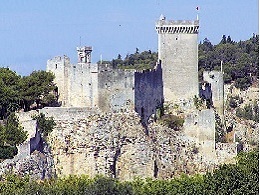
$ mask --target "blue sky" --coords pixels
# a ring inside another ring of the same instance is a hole
[[[76,48],[80,43],[81,39],[81,45],[93,46],[92,58],[92,62],[97,62],[102,54],[103,60],[110,60],[117,57],[119,53],[124,57],[127,53],[131,53],[135,52],[135,48],[139,48],[140,51],[147,50],[157,51],[157,35],[155,29],[155,21],[159,18],[160,14],[164,14],[167,19],[179,19],[192,20],[196,19],[196,7],[199,6],[200,28],[199,41],[202,41],[206,36],[214,45],[219,42],[223,34],[230,35],[234,41],[245,40],[251,37],[253,33],[259,34],[259,9],[258,0],[91,0],[7,0],[9,1],[0,0],[0,66],[8,67],[20,74],[27,75],[34,70],[45,70],[47,60],[58,55],[66,55],[70,57],[72,64],[76,62]]]

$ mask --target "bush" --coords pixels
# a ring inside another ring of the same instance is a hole
[[[184,119],[181,117],[175,115],[169,114],[165,115],[164,115],[160,118],[159,122],[164,125],[165,125],[170,128],[174,130],[179,130],[183,127]]]
[[[248,104],[243,107],[245,108],[237,108],[236,111],[236,116],[242,118],[246,119],[247,120],[252,120],[256,122],[259,122],[259,111],[258,102],[256,101],[252,104]]]
[[[53,118],[54,117],[44,117],[46,116],[42,113],[41,112],[38,116],[34,116],[33,119],[37,121],[37,126],[40,131],[44,137],[48,136],[48,134],[52,132],[53,129],[56,124]]]
[[[18,152],[18,150],[16,146],[0,146],[0,159],[10,159],[14,157]]]

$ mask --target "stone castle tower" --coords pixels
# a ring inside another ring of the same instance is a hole
[[[156,23],[156,30],[158,34],[158,59],[161,61],[163,73],[162,72],[163,84],[163,89],[164,97],[165,101],[178,101],[182,99],[189,99],[194,97],[196,95],[197,97],[199,93],[198,74],[198,45],[197,41],[198,37],[199,21],[197,20],[193,21],[179,20],[171,20],[167,21],[165,17],[161,15],[160,19]]]
[[[98,68],[97,64],[91,64],[91,57],[92,47],[83,46],[85,47],[77,47],[78,63],[76,64],[71,64],[70,59],[66,56],[61,57],[61,56],[54,57],[54,58],[47,61],[47,71],[52,71],[55,75],[55,82],[58,88],[59,101],[63,107],[96,107],[97,103],[97,99],[98,77],[97,72],[98,74]]]

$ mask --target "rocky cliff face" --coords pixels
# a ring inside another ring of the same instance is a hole
[[[204,158],[197,149],[196,143],[184,136],[182,132],[178,132],[155,123],[150,124],[146,130],[140,123],[140,117],[134,112],[126,113],[98,113],[89,115],[87,118],[72,120],[62,120],[56,121],[57,125],[51,134],[48,141],[51,147],[57,174],[59,175],[78,174],[86,174],[92,176],[101,174],[126,180],[132,179],[137,176],[142,177],[168,178],[183,173],[190,173],[204,172],[212,168],[216,165]]]
[[[236,114],[238,108],[244,108],[247,104],[253,105],[256,101],[259,105],[259,90],[258,83],[255,83],[255,86],[253,86],[244,91],[242,91],[236,88],[232,85],[226,85],[225,88],[226,99],[225,112],[225,121],[228,132],[227,138],[229,142],[232,138],[234,142],[238,142],[243,144],[243,150],[250,150],[254,148],[258,148],[259,144],[259,123],[255,121],[251,120],[247,120],[241,117],[237,117]],[[236,98],[241,100],[239,101],[241,102],[237,101],[237,107],[233,108],[230,107],[229,103],[232,98],[234,99],[234,97],[238,97]]]
[[[56,176],[56,174],[54,170],[54,162],[51,153],[50,149],[46,143],[44,143],[44,145],[43,152],[35,151],[30,155],[28,153],[25,149],[26,148],[20,149],[24,146],[29,150],[28,143],[24,143],[24,145],[20,147],[20,148],[19,154],[12,159],[8,159],[4,161],[0,164],[0,175],[6,173],[12,173],[16,174],[20,176],[30,175],[30,178],[35,180],[51,178]]]

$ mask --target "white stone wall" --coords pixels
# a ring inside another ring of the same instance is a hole
[[[134,75],[135,70],[128,70],[112,69],[108,67],[103,67],[102,71],[98,74],[98,81],[99,79],[98,88],[98,107],[103,111],[107,112],[111,111],[130,110],[134,110]]]
[[[200,145],[199,149],[203,154],[204,155],[212,159],[216,159],[215,146],[215,117],[214,110],[212,109],[207,109],[203,110],[200,110],[202,111],[196,110],[192,111],[186,116],[184,124],[184,134],[192,139],[197,143]]]
[[[69,92],[68,91],[68,87],[69,83],[68,79],[69,77],[68,72],[70,68],[71,64],[70,63],[70,59],[66,56],[60,57],[62,56],[57,56],[47,61],[47,66],[46,71],[48,71],[54,73],[55,77],[54,82],[58,88],[59,102],[64,106],[68,106],[69,102],[68,97]]]
[[[68,78],[69,80],[69,87],[68,85],[69,90],[68,99],[69,97],[69,102],[68,107],[93,107],[94,105],[94,99],[92,99],[96,96],[93,94],[97,92],[96,86],[97,87],[98,82],[96,77],[95,74],[97,73],[92,73],[91,70],[92,70],[92,66],[97,66],[92,64],[84,63],[77,63],[79,64],[74,64],[70,66]],[[94,78],[91,77],[94,76]]]

